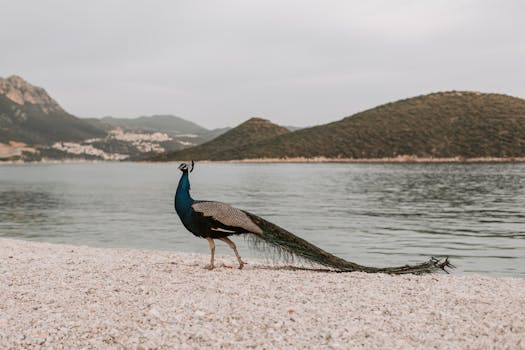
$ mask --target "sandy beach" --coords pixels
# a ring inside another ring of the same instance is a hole
[[[388,158],[336,158],[318,157],[308,158],[304,157],[282,158],[265,158],[245,159],[225,161],[217,161],[216,162],[235,163],[521,163],[525,162],[525,157],[510,157],[506,158],[496,157],[484,157],[472,158],[458,157],[442,158],[420,157],[408,155]],[[216,161],[200,161],[201,162],[214,162]],[[185,161],[187,160],[178,160],[174,162]]]
[[[202,268],[209,261],[206,255],[126,249],[104,249],[0,239],[0,349],[82,348],[135,349],[166,348],[194,349],[205,348],[241,349],[325,348],[444,349],[525,349],[525,279],[437,274],[422,276],[392,276],[380,274],[318,272],[311,270],[296,270],[251,259],[243,271],[226,267],[235,264],[234,256],[218,256],[217,263],[223,266],[211,271]]]

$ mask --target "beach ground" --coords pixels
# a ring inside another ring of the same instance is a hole
[[[225,266],[237,264],[234,256],[219,256],[216,264],[221,266],[211,271],[202,268],[209,260],[207,255],[127,249],[107,249],[0,239],[0,349],[34,348],[161,349],[197,349],[206,348],[247,349],[325,348],[442,349],[525,349],[525,279],[437,274],[422,276],[392,276],[380,274],[322,272],[310,270],[297,270],[252,259],[243,271]]]

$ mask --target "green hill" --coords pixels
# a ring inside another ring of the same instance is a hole
[[[61,159],[134,160],[146,158],[163,152],[177,150],[203,143],[226,131],[227,129],[208,130],[192,122],[171,115],[160,115],[133,119],[103,118],[80,119],[64,111],[58,103],[50,97],[44,89],[33,85],[18,76],[12,76],[5,79],[0,77],[0,160],[35,161],[50,159]]]
[[[170,153],[159,155],[152,160],[159,161],[185,159],[202,160],[215,159],[213,160],[238,159],[243,155],[236,152],[263,140],[269,139],[281,135],[285,135],[290,133],[289,129],[273,124],[267,120],[259,118],[252,118],[212,140],[201,145]]]
[[[186,150],[200,159],[220,160],[236,159],[306,157],[349,158],[389,158],[407,155],[411,156],[440,158],[459,157],[469,158],[486,157],[525,157],[525,100],[505,95],[454,91],[437,93],[406,99],[376,107],[332,123],[305,129],[239,146],[234,149],[222,149],[220,143],[215,146],[222,151],[209,152],[204,149],[191,148]]]
[[[159,131],[171,134],[193,134],[202,135],[210,131],[192,122],[176,116],[170,115],[154,115],[152,116],[146,116],[130,119],[126,118],[104,117],[99,120],[102,122],[113,126],[131,129],[138,129],[155,132]]]
[[[121,128],[127,131],[152,133],[157,132],[165,133],[171,136],[176,140],[183,143],[173,144],[178,149],[187,148],[187,145],[198,145],[210,140],[229,130],[229,128],[224,128],[209,130],[195,123],[179,117],[171,115],[155,115],[151,116],[143,116],[136,118],[117,118],[113,117],[93,118],[89,118],[83,119],[96,127],[108,131],[118,128]]]
[[[105,136],[104,131],[68,113],[61,108],[58,103],[51,98],[44,89],[34,86],[17,76],[12,76],[6,79],[0,77],[0,143],[7,143],[11,141],[24,142],[30,144],[37,144],[48,145],[58,141],[76,141],[91,138]]]

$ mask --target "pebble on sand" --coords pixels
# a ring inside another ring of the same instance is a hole
[[[0,239],[0,349],[35,348],[148,348],[173,349],[218,348],[239,349],[328,348],[337,349],[360,348],[410,349],[415,348],[471,349],[488,348],[525,349],[525,279],[436,274],[423,276],[392,276],[381,274],[319,272],[310,270],[292,270],[253,260],[242,270],[228,268],[223,265],[235,265],[235,257],[222,256],[223,267],[210,271],[201,268],[209,261],[206,255],[126,249],[105,249]]]

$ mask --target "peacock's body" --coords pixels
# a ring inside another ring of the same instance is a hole
[[[232,235],[250,235],[254,240],[263,242],[287,254],[301,258],[343,272],[359,271],[368,272],[379,272],[396,274],[417,273],[415,274],[428,273],[438,270],[443,270],[447,267],[453,267],[446,259],[438,260],[433,258],[426,262],[416,265],[407,265],[398,267],[382,268],[369,267],[356,264],[333,255],[323,250],[280,227],[248,212],[233,207],[224,203],[212,201],[201,201],[192,199],[190,193],[189,172],[193,171],[194,162],[191,166],[183,162],[179,167],[182,173],[175,196],[175,209],[184,226],[195,235],[207,239],[210,246],[211,254],[209,269],[214,269],[215,238],[221,240],[228,244],[234,251],[238,260],[240,270],[244,265],[235,245],[228,237]]]

